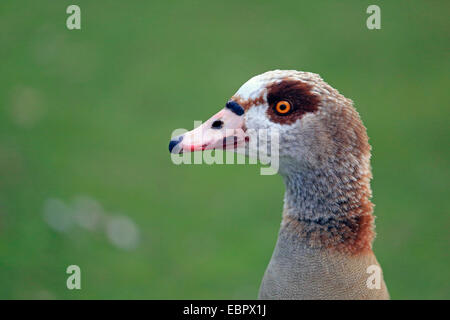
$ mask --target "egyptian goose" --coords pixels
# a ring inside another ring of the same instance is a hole
[[[389,295],[376,258],[372,250],[374,235],[374,222],[370,183],[371,176],[370,157],[370,147],[366,130],[352,102],[329,85],[317,74],[292,70],[274,70],[254,77],[247,81],[226,104],[225,108],[197,128],[171,140],[169,146],[170,152],[175,153],[212,149],[250,147],[252,138],[244,134],[250,130],[277,129],[279,142],[279,173],[283,178],[286,187],[281,225],[277,242],[272,257],[264,275],[259,292],[259,299],[389,299]],[[377,286],[370,285],[371,270],[380,270]]]

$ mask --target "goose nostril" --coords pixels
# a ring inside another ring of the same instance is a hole
[[[222,128],[224,123],[222,122],[224,121],[218,120],[214,121],[212,124],[212,128],[216,129],[220,129]]]

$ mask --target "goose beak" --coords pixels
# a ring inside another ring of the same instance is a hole
[[[169,151],[172,153],[178,153],[217,149],[236,149],[245,145],[246,138],[244,122],[244,110],[235,101],[230,101],[225,108],[214,115],[200,126],[180,136],[172,138],[169,144]]]

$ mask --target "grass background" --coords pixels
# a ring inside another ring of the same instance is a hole
[[[449,151],[449,1],[158,1],[15,1],[0,1],[0,299],[181,298],[192,299],[255,298],[275,243],[281,216],[283,185],[280,176],[260,176],[258,166],[173,166],[167,148],[170,133],[177,128],[192,128],[194,120],[208,119],[251,76],[273,69],[296,69],[318,73],[347,97],[352,98],[367,127],[373,149],[373,188],[378,237],[374,248],[393,299],[450,299],[449,246],[450,242]],[[91,231],[75,227],[63,233],[52,230],[43,218],[45,202],[54,197],[68,203],[81,194],[97,200],[108,213],[120,213],[133,221],[139,230],[139,243],[134,250],[123,250],[111,244],[102,227]],[[72,263],[82,267],[82,290],[67,290],[65,268]],[[69,31],[65,26],[67,5],[75,3],[81,7],[82,30]],[[366,28],[366,9],[371,3],[381,6],[382,30],[371,31]]]

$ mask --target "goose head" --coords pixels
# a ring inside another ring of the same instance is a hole
[[[277,133],[279,168],[281,174],[285,176],[295,175],[297,172],[314,169],[332,170],[359,170],[362,175],[368,170],[370,151],[366,131],[351,101],[329,85],[317,74],[292,70],[274,70],[255,76],[242,85],[234,95],[226,102],[225,107],[197,128],[171,140],[169,146],[170,152],[175,153],[214,149],[241,149],[248,151],[271,142],[271,134],[263,135],[264,143],[251,143],[252,136],[247,133],[264,130]],[[270,157],[270,148],[256,151],[264,152]]]
[[[241,86],[235,94],[226,102],[225,107],[197,128],[171,140],[169,146],[170,152],[175,153],[213,149],[244,149],[246,153],[255,151],[267,153],[271,159],[272,145],[277,144],[278,168],[286,186],[282,221],[276,248],[261,287],[260,297],[279,297],[298,298],[325,297],[319,293],[324,288],[328,288],[328,284],[319,285],[310,279],[326,278],[335,273],[342,274],[342,261],[347,261],[346,278],[355,280],[356,285],[347,285],[352,288],[360,288],[361,283],[354,277],[363,270],[365,277],[366,263],[377,264],[372,251],[374,234],[370,182],[371,177],[370,160],[370,147],[366,130],[352,102],[329,85],[317,74],[292,70],[275,70],[253,77]],[[277,134],[253,135],[249,132],[265,131]],[[376,297],[389,298],[384,284],[384,291]],[[328,267],[330,261],[337,269],[330,271]],[[304,272],[296,279],[297,272]],[[331,260],[339,256],[337,263]],[[308,288],[312,289],[311,294],[306,293]]]

